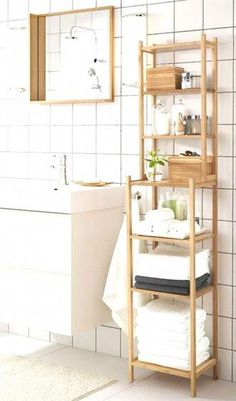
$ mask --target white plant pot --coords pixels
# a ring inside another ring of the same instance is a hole
[[[160,182],[162,180],[163,176],[163,174],[159,172],[148,172],[146,175],[148,180],[151,181],[156,182]]]

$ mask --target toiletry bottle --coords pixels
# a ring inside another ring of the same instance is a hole
[[[176,219],[181,220],[186,220],[188,215],[187,205],[187,201],[185,197],[183,195],[179,195],[178,199],[176,201]]]
[[[171,111],[171,120],[172,134],[175,135],[175,131],[176,123],[179,119],[179,115],[180,113],[183,121],[184,119],[184,118],[188,113],[187,114],[187,109],[182,100],[183,99],[178,99],[176,103],[172,106]]]
[[[157,104],[153,106],[153,134],[158,135],[168,135],[170,132],[170,116],[163,102],[159,101]]]

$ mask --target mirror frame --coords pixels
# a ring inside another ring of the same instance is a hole
[[[106,7],[100,7],[59,12],[44,14],[29,14],[30,40],[30,101],[50,104],[61,103],[89,103],[114,102],[114,6],[108,6]],[[74,13],[79,13],[101,11],[103,10],[109,11],[109,24],[110,28],[109,33],[109,50],[110,58],[109,62],[110,66],[110,72],[108,78],[110,82],[109,98],[95,99],[64,99],[60,100],[46,99],[46,72],[45,74],[46,66],[46,17],[64,15]]]

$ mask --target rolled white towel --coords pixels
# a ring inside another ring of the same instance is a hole
[[[171,357],[174,355],[175,358],[185,360],[190,358],[190,344],[180,347],[173,346],[173,342],[170,342],[165,345],[161,342],[153,341],[149,338],[139,338],[137,345],[138,351],[142,353],[154,354],[154,355]],[[208,337],[204,336],[201,340],[196,347],[196,353],[199,354],[209,351],[209,345],[210,343]]]
[[[175,216],[173,210],[169,208],[160,208],[162,209],[157,209],[151,210],[146,213],[145,219],[146,221],[150,221],[154,224],[158,224],[165,221],[169,220],[173,220]]]
[[[163,357],[152,354],[144,353],[138,353],[138,358],[140,361],[147,362],[159,365],[166,366],[178,369],[186,370],[190,370],[191,367],[190,360],[176,359],[178,358],[170,357]],[[196,358],[196,364],[197,366],[209,358],[210,356],[209,352],[205,352],[203,353],[198,355],[197,353]]]
[[[149,320],[151,324],[158,324],[159,320],[162,319],[162,322],[166,322],[166,323],[170,322],[173,324],[184,323],[188,323],[190,319],[190,308],[188,304],[181,302],[175,302],[168,300],[163,300],[157,299],[150,302],[137,310],[137,315],[140,320],[143,318],[147,321]],[[206,311],[200,308],[196,308],[196,319],[198,322],[206,320]]]
[[[158,342],[167,343],[174,342],[177,348],[181,346],[190,344],[191,338],[189,329],[186,333],[181,333],[176,331],[157,328],[152,329],[148,326],[143,325],[137,325],[136,328],[137,339],[144,339],[142,338],[150,339],[150,341],[154,341]],[[198,325],[196,328],[196,342],[198,343],[206,334],[203,323],[200,327]]]
[[[189,235],[190,231],[190,221],[188,220],[182,220],[184,221],[177,220],[173,220],[169,225],[169,234],[172,235]],[[195,231],[197,234],[200,230],[201,229],[199,224],[196,221],[195,224]]]

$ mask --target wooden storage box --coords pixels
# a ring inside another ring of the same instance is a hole
[[[146,71],[146,89],[147,91],[152,90],[162,90],[181,89],[181,83],[182,77],[181,75],[184,71],[184,69],[179,67],[171,66],[159,66],[161,67],[149,68]]]
[[[169,179],[170,179],[193,178],[197,180],[201,180],[202,176],[202,164],[201,157],[196,156],[190,157],[192,156],[173,156],[169,158]],[[207,160],[207,175],[213,174],[213,157],[208,155]]]

